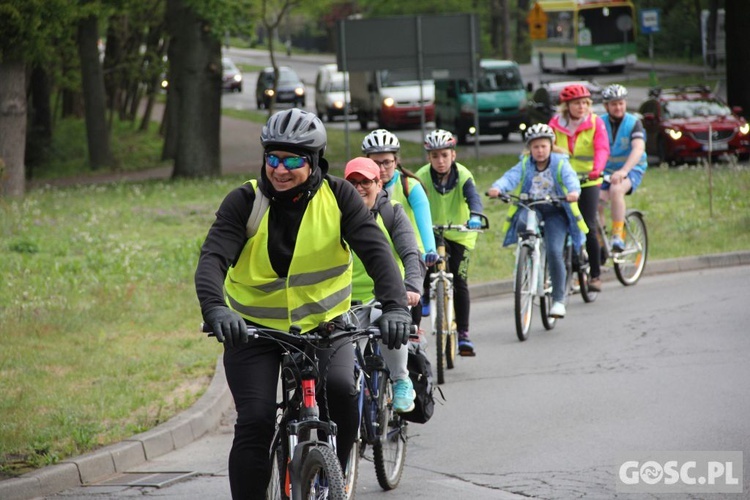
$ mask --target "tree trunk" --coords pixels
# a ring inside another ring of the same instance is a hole
[[[28,115],[29,124],[27,132],[25,156],[26,172],[26,179],[34,178],[33,168],[43,162],[47,157],[52,136],[51,86],[50,79],[46,70],[39,66],[35,66],[31,73],[29,85],[29,97],[28,102],[30,107]]]
[[[519,62],[528,60],[528,53],[526,49],[526,41],[528,38],[528,26],[526,18],[528,14],[529,6],[529,0],[518,0],[517,4],[516,15],[515,52],[514,50],[515,60]]]
[[[726,50],[727,95],[729,104],[733,106],[741,106],[745,117],[750,119],[750,85],[746,84],[750,76],[750,46],[746,43],[734,43],[730,50]],[[745,35],[750,32],[750,4],[745,0],[725,0],[725,40],[743,40]]]
[[[513,58],[512,47],[512,39],[510,27],[510,8],[508,0],[501,0],[502,20],[502,51],[504,59],[509,60]]]
[[[490,0],[490,24],[489,28],[490,34],[490,42],[492,50],[492,56],[497,57],[501,52],[502,35],[501,31],[502,21],[502,10],[501,0]]]
[[[205,20],[201,19],[181,0],[167,0],[169,30],[171,37],[170,46],[180,61],[177,68],[179,75],[169,83],[169,92],[177,97],[176,122],[174,113],[170,112],[168,129],[177,128],[177,137],[174,163],[173,178],[188,177],[219,176],[221,172],[220,150],[221,100],[221,41],[212,34]],[[170,67],[170,75],[174,74],[175,67]]]
[[[110,146],[110,139],[106,119],[106,97],[102,67],[99,59],[98,42],[98,19],[94,15],[80,21],[78,27],[78,48],[81,65],[81,73],[90,166],[95,170],[99,168],[112,166],[113,162]]]
[[[0,197],[23,197],[25,193],[25,172],[24,155],[26,139],[27,116],[26,99],[26,75],[24,62],[5,60],[0,62]]]

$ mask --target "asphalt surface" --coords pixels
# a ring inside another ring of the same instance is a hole
[[[151,430],[87,454],[67,459],[61,462],[15,478],[0,481],[0,500],[25,500],[51,495],[72,488],[101,481],[111,476],[139,466],[175,450],[183,448],[197,441],[222,425],[222,418],[232,410],[233,402],[226,383],[223,366],[219,358],[213,380],[204,394],[191,408]],[[223,175],[245,173],[253,177],[261,166],[262,152],[258,139],[262,126],[256,123],[222,116],[221,147]],[[651,275],[729,266],[750,265],[750,251],[658,261],[649,261],[644,272]],[[43,183],[62,187],[67,185],[170,178],[172,167],[163,167],[145,171],[109,174],[73,179],[60,179]],[[511,292],[513,283],[509,280],[474,285],[470,287],[472,297],[477,299]],[[605,282],[615,279],[612,273],[602,275]],[[164,107],[157,106],[154,116],[160,117]],[[41,184],[29,183],[32,189]]]

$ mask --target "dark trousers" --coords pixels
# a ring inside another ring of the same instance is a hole
[[[599,242],[597,236],[597,222],[600,186],[583,187],[578,203],[582,216],[588,227],[589,231],[586,236],[586,248],[589,258],[591,279],[598,278],[601,273],[600,250]]]
[[[269,450],[275,428],[276,406],[281,350],[275,342],[259,339],[251,339],[249,343],[237,348],[226,348],[223,359],[228,384],[234,398],[237,414],[234,439],[229,457],[229,480],[233,499],[265,499],[265,494],[270,475]],[[324,368],[327,364],[327,403],[333,421],[338,425],[337,452],[343,468],[355,439],[359,417],[357,408],[354,372],[354,352],[351,343],[345,343],[334,355],[332,349],[319,352],[321,372],[325,373]],[[319,390],[318,397],[322,417],[326,415],[323,397]]]

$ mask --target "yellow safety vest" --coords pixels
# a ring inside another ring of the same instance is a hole
[[[279,277],[273,269],[268,252],[269,236],[269,210],[265,213],[254,236],[247,241],[235,265],[229,269],[224,284],[225,298],[228,306],[253,323],[270,328],[288,331],[291,325],[298,325],[304,333],[314,329],[322,322],[331,320],[349,310],[351,299],[352,253],[342,239],[341,230],[341,213],[336,199],[326,180],[309,203],[301,221],[287,277]]]
[[[587,173],[593,171],[594,151],[594,137],[596,130],[596,116],[592,113],[589,117],[592,126],[578,134],[572,154],[569,159],[569,161],[574,171],[578,173]],[[569,152],[568,137],[565,133],[555,129],[556,140],[556,144],[567,152]],[[581,188],[585,187],[602,184],[602,179],[581,181]]]

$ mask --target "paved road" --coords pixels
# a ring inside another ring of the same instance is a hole
[[[610,280],[595,304],[586,304],[577,296],[572,297],[567,316],[552,332],[545,332],[536,316],[529,341],[517,342],[512,319],[512,301],[508,295],[473,301],[473,335],[478,351],[477,358],[461,359],[443,387],[447,400],[427,425],[411,425],[407,468],[400,488],[388,494],[389,498],[431,499],[576,498],[632,498],[615,493],[615,473],[621,453],[640,451],[740,450],[745,454],[744,492],[750,491],[750,397],[750,336],[746,335],[750,314],[746,304],[750,265],[645,277],[634,287],[625,288]],[[194,472],[197,476],[163,488],[110,486],[78,487],[47,498],[80,499],[147,497],[188,500],[228,498],[226,458],[231,439],[230,416],[219,430],[186,447],[135,468],[134,472]],[[369,462],[365,461],[357,493],[360,499],[384,498]]]

